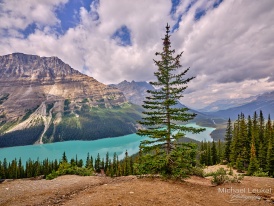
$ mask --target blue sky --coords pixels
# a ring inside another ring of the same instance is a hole
[[[57,56],[74,68],[106,84],[118,83],[124,80],[147,81],[153,80],[156,68],[153,62],[154,54],[162,48],[161,38],[164,36],[166,23],[169,23],[172,29],[172,34],[171,38],[172,46],[178,53],[184,51],[181,61],[183,68],[190,67],[189,76],[197,77],[191,82],[183,100],[185,104],[193,108],[200,108],[219,99],[247,97],[274,90],[274,62],[273,58],[274,48],[274,23],[274,0],[268,0],[161,0],[141,0],[137,1],[121,0],[53,0],[41,1],[33,0],[25,1],[23,5],[21,0],[0,0],[0,55],[4,55],[14,52],[20,52],[45,56]]]

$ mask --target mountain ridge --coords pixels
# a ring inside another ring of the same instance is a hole
[[[260,110],[262,111],[264,115],[270,115],[273,119],[274,117],[274,91],[271,92],[268,92],[255,96],[256,98],[253,100],[242,105],[226,109],[220,110],[213,112],[206,112],[206,114],[214,116],[222,117],[227,119],[230,118],[233,120],[237,119],[238,115],[241,113],[245,114],[246,116],[250,115],[252,117],[255,111],[259,114]]]

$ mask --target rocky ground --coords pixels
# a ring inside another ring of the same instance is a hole
[[[169,181],[165,181],[158,178],[153,179],[149,178],[139,178],[132,176],[114,178],[94,176],[84,177],[70,175],[62,176],[52,180],[23,180],[25,179],[18,180],[6,181],[0,184],[0,205],[10,206],[15,205],[69,205],[73,206],[78,205],[109,205],[122,206],[133,205],[140,206],[147,205],[151,206],[164,205],[216,206],[237,205],[255,206],[266,205],[274,205],[274,178],[246,177],[239,183],[227,183],[220,186],[212,186],[210,182],[210,178],[204,178],[193,176],[182,182]],[[233,193],[224,193],[223,189],[233,189]]]

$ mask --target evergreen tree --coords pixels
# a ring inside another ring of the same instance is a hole
[[[258,162],[256,156],[255,146],[254,143],[252,143],[251,148],[251,156],[249,165],[248,170],[248,174],[251,175],[258,170]]]
[[[105,168],[105,162],[103,157],[100,163],[100,170]]]
[[[3,170],[2,174],[3,172],[2,176],[3,174],[3,179],[4,179],[8,178],[9,174],[8,176],[8,164],[6,158],[4,158],[3,163],[3,167],[2,165],[3,169]]]
[[[0,179],[4,179],[4,172],[1,160],[0,161]]]
[[[183,97],[183,91],[187,88],[186,84],[194,78],[185,78],[186,73],[188,72],[189,68],[181,72],[177,71],[181,67],[180,60],[182,53],[173,57],[175,50],[171,50],[170,33],[170,26],[167,24],[165,37],[163,40],[163,51],[155,53],[161,57],[161,60],[154,61],[158,69],[154,74],[157,78],[157,82],[149,82],[153,85],[160,88],[157,90],[149,90],[147,91],[150,95],[144,103],[143,108],[147,110],[143,112],[146,116],[138,123],[148,127],[144,129],[139,129],[137,133],[142,136],[148,136],[150,140],[143,141],[140,146],[142,150],[142,164],[139,164],[140,170],[144,173],[159,173],[163,175],[181,177],[186,176],[191,165],[192,160],[190,160],[188,155],[195,147],[190,143],[178,143],[177,140],[185,136],[185,132],[190,132],[197,133],[204,130],[177,124],[180,123],[187,122],[195,117],[196,115],[187,112],[188,108],[179,108],[175,107],[179,99]],[[159,148],[158,153],[154,152],[156,148]],[[184,163],[180,161],[184,159]]]
[[[207,151],[206,142],[203,142],[202,140],[201,144],[200,148],[201,146],[200,153],[200,164],[205,165],[207,165],[207,153],[206,149]]]
[[[117,174],[117,165],[118,167],[117,162],[117,157],[118,159],[116,152],[114,152],[112,164],[112,169],[113,169],[112,173],[113,171],[113,176]]]
[[[266,168],[266,156],[265,154],[266,152],[262,142],[260,142],[258,156],[259,167],[263,169],[264,171]]]
[[[258,157],[259,145],[260,144],[259,139],[259,130],[258,117],[256,112],[255,110],[252,121],[253,122],[252,131],[252,137],[254,140],[255,148],[256,152],[256,156]]]
[[[229,119],[227,125],[227,127],[225,137],[225,144],[224,159],[228,162],[230,162],[231,145],[232,139],[233,131],[230,118]]]
[[[264,118],[262,110],[260,110],[259,119],[259,139],[262,143],[264,140],[264,126],[265,128]]]
[[[207,156],[207,165],[210,166],[212,165],[212,161],[211,146],[209,141],[207,144],[207,154],[206,152]]]
[[[95,163],[94,168],[96,172],[100,172],[101,167],[100,169],[101,161],[100,157],[99,152],[96,159],[95,158]]]
[[[266,143],[268,143],[265,136],[265,126],[263,113],[260,109],[259,122],[259,146],[258,157],[260,169],[261,167],[265,172],[267,163],[266,160],[266,159],[268,144]]]
[[[273,177],[274,177],[274,138],[273,136],[269,139],[269,143],[267,152],[267,156],[266,161],[267,159],[267,164],[266,171],[268,171],[269,175]]]
[[[123,175],[127,176],[131,174],[130,169],[131,171],[130,166],[130,159],[128,155],[128,153],[126,150],[125,155],[123,167],[123,171],[124,169]]]
[[[268,119],[268,120],[265,127],[265,133],[264,131],[265,140],[265,146],[267,149],[268,145],[268,144],[270,140],[272,137],[273,133],[272,122],[269,114]]]
[[[106,158],[104,170],[107,171],[108,170],[110,165],[109,164],[109,154],[108,151],[106,154]]]
[[[81,158],[77,163],[77,167],[81,167],[79,168],[83,167],[83,160]]]
[[[244,165],[243,160],[241,155],[239,154],[237,159],[236,160],[236,164],[237,172],[243,172],[244,168]]]
[[[63,152],[62,158],[62,162],[68,162],[65,152]]]
[[[248,115],[247,124],[247,139],[245,145],[247,151],[251,151],[251,147],[252,137],[253,136],[252,133],[252,120],[250,116],[251,115]],[[247,159],[251,160],[250,159],[250,152],[248,152],[247,155]],[[254,146],[255,148],[255,145]]]
[[[211,150],[212,159],[212,163],[213,165],[217,164],[218,158],[216,146],[215,142],[213,140]]]
[[[240,121],[239,116],[238,118],[234,123],[233,131],[233,135],[230,149],[230,157],[229,155],[230,161],[232,164],[233,166],[236,162],[236,160],[238,156],[239,150],[239,121]]]
[[[90,157],[89,151],[87,155],[85,167],[88,168],[92,168]]]
[[[221,163],[221,161],[223,157],[222,153],[223,154],[222,148],[222,144],[220,138],[218,141],[218,148],[217,146],[218,156],[217,163]]]
[[[249,159],[248,157],[249,151],[247,151],[247,145],[249,149],[249,147],[250,141],[249,143],[247,134],[248,133],[247,129],[247,125],[245,117],[243,113],[241,113],[240,118],[240,126],[239,141],[239,145],[238,143],[239,148],[237,148],[238,150],[238,155],[240,155],[243,162],[244,167],[247,168],[248,162],[249,164]]]

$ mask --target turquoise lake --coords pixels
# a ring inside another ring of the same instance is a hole
[[[23,164],[30,158],[33,160],[37,160],[37,157],[41,161],[47,158],[50,160],[61,159],[63,153],[65,150],[66,155],[69,160],[77,156],[78,160],[82,158],[85,163],[88,151],[93,158],[96,158],[99,152],[101,158],[104,158],[108,151],[111,158],[115,151],[119,158],[119,159],[123,159],[126,149],[130,155],[139,152],[139,145],[141,141],[148,138],[138,136],[137,134],[132,134],[123,136],[90,141],[70,141],[54,143],[39,145],[33,145],[3,148],[0,149],[0,158],[1,162],[5,157],[9,162],[16,158],[17,160],[21,157]],[[207,130],[199,134],[195,134],[187,133],[187,137],[200,141],[204,140],[208,141],[212,141],[210,134],[216,128],[207,127],[203,127]],[[189,126],[200,128],[198,125],[192,123],[186,125]]]

